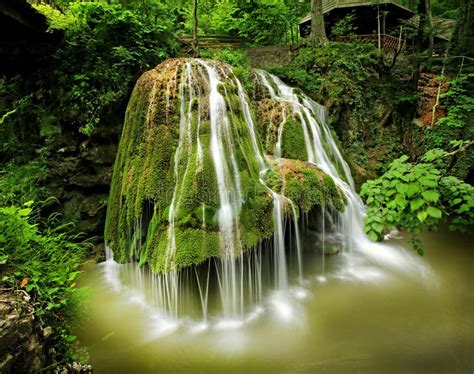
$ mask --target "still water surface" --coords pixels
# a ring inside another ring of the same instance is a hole
[[[82,344],[88,347],[90,362],[97,373],[390,373],[474,373],[474,279],[472,272],[474,257],[472,238],[449,233],[433,233],[425,236],[424,272],[414,274],[410,272],[385,268],[364,258],[339,254],[325,258],[323,273],[321,256],[305,252],[305,291],[297,290],[289,302],[279,306],[276,299],[269,299],[262,312],[243,326],[222,328],[216,323],[205,328],[198,325],[170,331],[156,328],[159,324],[148,308],[132,300],[122,292],[116,292],[104,279],[104,265],[96,265],[87,270],[82,281],[93,289],[87,302],[87,315],[78,334]]]

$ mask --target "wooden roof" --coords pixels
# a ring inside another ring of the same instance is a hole
[[[377,1],[359,0],[323,0],[322,5],[323,14],[329,13],[331,11],[338,8],[348,8],[364,6],[372,6],[386,4],[393,5],[405,11],[410,14],[410,18],[414,13],[413,11],[403,6],[395,0],[381,0]],[[305,23],[311,20],[311,15],[309,12],[300,22],[300,24]]]

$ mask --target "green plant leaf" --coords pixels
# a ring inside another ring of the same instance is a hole
[[[440,196],[438,192],[434,190],[429,190],[422,192],[422,196],[428,201],[432,202],[436,202],[438,201]]]
[[[419,198],[410,202],[410,208],[412,212],[417,210],[426,202],[423,199]]]
[[[425,211],[421,211],[423,212],[419,212],[417,215],[418,220],[423,223],[426,219],[428,215],[429,214]]]
[[[438,209],[438,208],[430,206],[430,207],[427,208],[426,211],[428,215],[434,218],[441,218],[442,214],[441,210]]]

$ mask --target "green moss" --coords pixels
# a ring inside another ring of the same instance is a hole
[[[329,175],[325,174],[323,179],[324,183],[324,190],[325,200],[330,202],[331,205],[337,210],[341,212],[344,211],[346,203],[347,203],[346,198],[344,194],[336,185],[333,179]]]
[[[175,231],[176,251],[173,259],[174,267],[166,267],[166,241],[161,240],[154,252],[150,265],[154,272],[163,272],[167,270],[178,270],[194,264],[199,264],[211,257],[218,257],[220,252],[219,232],[206,231],[201,229],[179,228]]]
[[[244,250],[250,249],[265,239],[270,238],[273,233],[273,221],[272,219],[273,203],[271,196],[261,188],[257,187],[253,194],[249,194],[247,200],[242,209],[242,217],[245,217],[241,221],[241,241]]]
[[[272,170],[267,173],[266,180],[267,184],[276,191],[290,199],[302,212],[307,213],[316,206],[321,206],[330,205],[339,211],[343,211],[346,203],[344,194],[339,190],[331,177],[323,172],[313,165],[306,162],[284,159],[282,159],[281,164],[275,162]]]
[[[304,133],[300,122],[296,120],[295,121],[290,115],[284,124],[281,144],[282,152],[282,157],[293,159],[307,160],[308,158],[304,136]]]

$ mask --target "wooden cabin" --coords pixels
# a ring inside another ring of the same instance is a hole
[[[381,48],[392,51],[404,46],[404,39],[400,39],[400,29],[404,21],[411,19],[416,14],[394,0],[381,0],[377,1],[357,0],[323,0],[323,11],[325,22],[326,33],[329,38],[337,40],[358,39],[366,40],[380,46]],[[353,35],[334,35],[332,31],[334,26],[339,21],[352,14],[354,17],[353,24],[354,28]],[[299,22],[299,29],[301,37],[308,37],[311,27],[311,15],[309,14]]]

